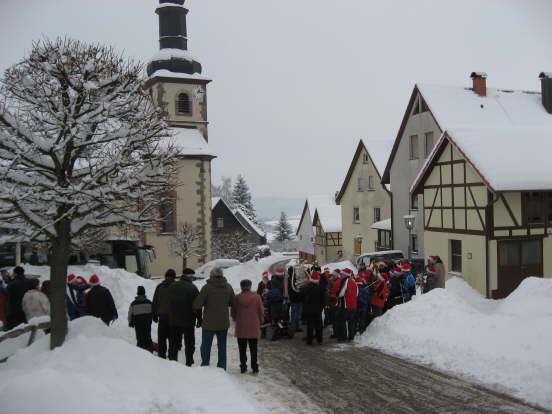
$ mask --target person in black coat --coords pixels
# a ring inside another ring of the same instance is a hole
[[[143,286],[138,286],[137,291],[137,295],[135,299],[131,304],[129,308],[128,317],[129,326],[134,328],[136,333],[137,345],[139,347],[152,352],[152,339],[151,335],[152,315],[152,302],[147,299],[145,289]]]
[[[169,304],[169,322],[170,328],[169,347],[168,354],[169,360],[178,360],[178,353],[182,346],[182,337],[184,337],[185,355],[187,366],[192,366],[194,362],[193,356],[195,352],[195,327],[201,327],[201,310],[195,311],[192,306],[194,301],[199,294],[199,291],[193,283],[193,277],[195,273],[192,269],[185,268],[179,281],[171,284],[168,290]]]
[[[320,272],[314,271],[310,276],[310,281],[302,288],[303,300],[303,314],[307,323],[307,334],[306,341],[308,345],[312,345],[314,336],[316,336],[317,344],[322,344],[323,338],[322,311],[325,305],[325,290],[320,285]]]
[[[170,335],[169,312],[170,307],[169,294],[169,288],[172,283],[174,283],[176,277],[176,273],[174,269],[168,269],[165,274],[165,279],[156,287],[153,298],[153,321],[158,323],[158,356],[164,359],[166,358],[167,349],[167,345]]]
[[[91,275],[88,285],[92,286],[86,296],[86,301],[88,312],[91,315],[99,318],[107,325],[118,318],[118,314],[112,295],[108,289],[100,285],[100,278],[96,275]]]
[[[29,280],[25,276],[23,267],[18,266],[13,269],[13,278],[9,283],[7,287],[8,300],[7,313],[7,331],[23,323],[26,323],[26,318],[22,308],[22,299],[26,292],[29,290],[30,286]]]

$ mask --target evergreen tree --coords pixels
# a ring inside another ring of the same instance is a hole
[[[286,213],[282,211],[280,217],[279,221],[276,228],[276,238],[279,242],[283,242],[286,240],[291,240],[293,232],[292,228],[287,219]]]
[[[252,198],[247,183],[242,175],[238,175],[237,180],[234,185],[232,193],[232,203],[234,207],[239,208],[243,211],[248,218],[256,224],[259,224],[254,207],[252,202]]]

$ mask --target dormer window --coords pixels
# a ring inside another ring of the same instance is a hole
[[[192,113],[192,109],[190,96],[186,93],[180,93],[177,95],[176,106],[176,113],[179,115],[191,115]]]

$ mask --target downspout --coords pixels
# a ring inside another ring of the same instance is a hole
[[[391,206],[391,247],[390,245],[391,250],[394,250],[394,243],[395,239],[394,234],[394,217],[393,198],[393,192],[389,192],[390,196]]]
[[[492,199],[490,190],[488,192],[488,199],[486,207],[486,220],[485,243],[485,252],[486,266],[485,270],[486,286],[486,296],[489,300],[491,298],[490,289],[490,275],[489,252],[489,245],[491,230],[491,222],[494,225],[492,206],[498,201],[500,194],[497,192],[494,199]]]

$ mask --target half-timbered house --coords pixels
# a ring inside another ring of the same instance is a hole
[[[316,230],[313,224],[314,220],[314,215],[317,207],[321,205],[336,205],[333,197],[329,195],[318,195],[316,196],[310,196],[306,199],[300,221],[296,233],[296,241],[299,254],[299,259],[307,263],[313,263],[315,260],[315,236]]]
[[[315,210],[313,223],[315,230],[315,243],[314,247],[315,253],[315,259],[319,265],[341,260],[343,256],[342,229],[341,206],[335,205],[320,205]]]
[[[439,110],[433,110],[439,120],[442,110],[455,110],[472,115],[473,124],[453,122],[454,114],[442,113],[449,118],[450,129],[445,129],[411,188],[411,195],[423,194],[424,249],[428,255],[440,255],[449,274],[462,276],[473,287],[488,297],[501,298],[512,292],[524,278],[529,276],[552,277],[552,164],[545,160],[552,147],[552,81],[548,75],[541,74],[543,93],[505,90],[485,90],[483,94],[474,95],[471,90],[459,89],[443,99]],[[436,100],[428,99],[428,105],[435,104]]]

